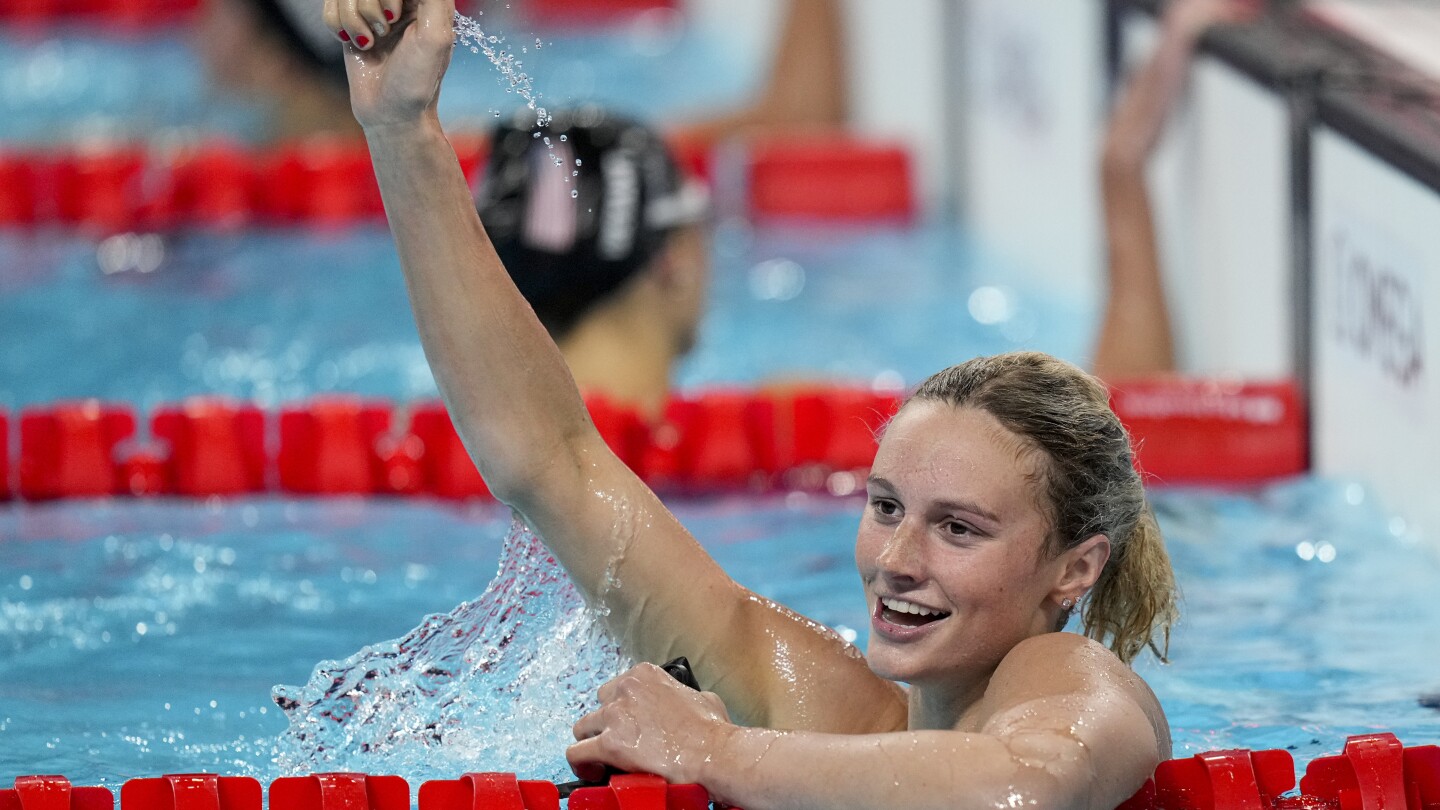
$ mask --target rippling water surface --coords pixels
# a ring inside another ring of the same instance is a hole
[[[81,782],[116,783],[128,777],[199,769],[269,777],[321,767],[395,772],[417,780],[478,767],[560,777],[569,725],[585,704],[590,685],[621,666],[538,547],[522,536],[507,547],[508,517],[497,510],[421,502],[261,500],[220,505],[164,503],[5,507],[1,512],[0,594],[0,775],[60,771]],[[1175,634],[1169,666],[1146,660],[1138,667],[1162,698],[1174,729],[1177,755],[1228,747],[1289,748],[1300,762],[1337,749],[1347,734],[1390,729],[1412,744],[1440,741],[1440,714],[1417,705],[1418,694],[1440,688],[1432,653],[1440,643],[1440,607],[1431,596],[1440,567],[1433,553],[1398,537],[1363,488],[1350,484],[1304,481],[1252,493],[1160,492],[1156,501],[1185,593],[1185,615]],[[850,553],[859,503],[794,496],[693,501],[676,504],[679,514],[734,577],[865,643],[867,619]],[[293,728],[271,698],[272,686],[308,684],[286,692],[299,703]]]

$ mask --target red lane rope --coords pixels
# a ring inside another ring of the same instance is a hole
[[[319,137],[251,148],[219,139],[179,146],[153,147],[131,142],[53,149],[0,149],[0,229],[66,228],[97,236],[136,231],[165,231],[183,228],[230,230],[256,226],[321,227],[384,222],[384,210],[365,143],[361,139]],[[749,213],[754,221],[910,222],[917,212],[909,157],[903,146],[839,135],[752,143],[745,156]],[[680,165],[691,174],[708,181],[714,172],[712,144],[675,137],[669,143]],[[466,176],[475,183],[489,149],[484,135],[452,132],[450,138]]]
[[[489,495],[441,403],[430,401],[403,405],[345,395],[320,397],[267,412],[252,404],[217,398],[196,398],[156,408],[147,420],[128,405],[88,400],[28,408],[18,415],[18,460],[9,455],[10,416],[0,411],[0,499],[15,494],[27,500],[126,495],[203,497],[278,492],[300,495],[424,495],[456,499]],[[649,425],[636,413],[594,396],[587,403],[594,424],[617,455],[657,490],[684,493],[800,491],[846,495],[861,491],[877,445],[877,434],[902,401],[899,393],[829,385],[780,391],[718,390],[670,400],[661,419]],[[1166,379],[1117,385],[1111,402],[1138,442],[1137,465],[1152,482],[1246,484],[1307,471],[1305,414],[1294,382],[1235,383],[1187,379]]]
[[[200,7],[200,0],[9,0],[0,6],[0,22],[10,25],[41,27],[60,24],[83,23],[88,27],[109,30],[133,31],[189,21]]]
[[[1299,782],[1300,794],[1292,793],[1297,783],[1293,759],[1288,751],[1247,749],[1209,752],[1161,763],[1150,780],[1116,810],[1437,810],[1440,806],[1440,745],[1404,746],[1394,734],[1383,733],[1348,737],[1341,754],[1312,760]],[[401,777],[348,773],[327,773],[276,779],[270,784],[268,810],[309,810],[331,808],[346,810],[406,810],[411,806],[409,784]],[[182,774],[127,780],[121,787],[121,810],[262,810],[262,786],[257,779],[209,774]],[[559,810],[559,790],[553,782],[520,780],[514,773],[470,773],[453,780],[426,780],[417,791],[418,810]],[[614,775],[607,786],[578,788],[569,797],[569,810],[710,810],[710,796],[700,785],[669,785],[659,777],[643,774]],[[102,787],[73,787],[64,776],[17,776],[14,789],[0,790],[0,810],[114,810],[114,795]]]
[[[158,26],[189,22],[200,8],[200,0],[8,0],[0,9],[0,23],[39,27],[82,22],[90,27],[105,30],[135,31]],[[641,13],[657,10],[679,11],[677,0],[532,0],[522,9],[534,22],[565,27],[587,27],[617,22]],[[464,13],[474,5],[473,0],[458,0],[457,7]]]
[[[188,227],[226,230],[262,225],[287,226],[322,226],[384,221],[383,208],[365,144],[357,139],[314,138],[263,148],[250,148],[219,140],[176,148],[150,148],[133,144],[115,144],[67,150],[13,150],[0,152],[0,228],[23,229],[59,226],[97,235],[134,231],[162,231]],[[451,138],[463,167],[472,178],[485,154],[481,138],[458,136]]]

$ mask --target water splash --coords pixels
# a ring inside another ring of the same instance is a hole
[[[275,686],[273,698],[287,714],[290,726],[279,740],[277,763],[284,773],[304,773],[343,770],[405,774],[410,779],[452,778],[453,774],[499,767],[535,778],[559,778],[568,772],[563,755],[575,720],[596,706],[595,689],[629,665],[603,629],[598,613],[586,608],[571,581],[537,537],[517,521],[507,541],[497,575],[479,599],[461,605],[447,615],[433,615],[401,639],[368,647],[342,662],[320,662],[305,687]]]
[[[505,39],[500,35],[487,35],[476,20],[456,12],[453,21],[457,41],[474,53],[483,53],[501,74],[500,78],[507,91],[516,93],[527,102],[527,106],[536,114],[537,126],[543,127],[549,124],[550,115],[544,107],[539,105],[540,94],[533,89],[530,76],[524,71],[522,62],[512,50],[504,50]],[[536,39],[536,48],[540,41]]]

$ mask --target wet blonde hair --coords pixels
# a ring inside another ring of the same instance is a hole
[[[1109,404],[1108,392],[1100,381],[1071,364],[1039,352],[1015,352],[970,360],[937,373],[921,384],[909,401],[936,401],[985,411],[1038,450],[1043,461],[1040,471],[1052,514],[1051,550],[1057,554],[1101,533],[1110,539],[1111,556],[1081,609],[1084,634],[1109,646],[1127,664],[1147,646],[1163,660],[1167,653],[1171,626],[1177,616],[1176,586],[1169,558],[1134,464],[1130,438]]]

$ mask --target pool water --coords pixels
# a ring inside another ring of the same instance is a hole
[[[388,230],[370,227],[330,231],[257,230],[234,236],[183,234],[155,240],[153,270],[110,266],[108,246],[64,235],[0,234],[0,407],[16,408],[68,398],[99,396],[148,406],[194,394],[226,394],[272,405],[318,393],[347,391],[405,401],[437,395],[433,379],[425,364]],[[715,230],[710,305],[696,348],[679,371],[681,388],[811,378],[910,383],[970,355],[1031,346],[1080,361],[1091,315],[1081,302],[1004,286],[1004,264],[980,251],[956,226],[759,227],[728,218]]]
[[[0,30],[0,45],[7,57],[0,65],[0,142],[44,145],[90,138],[152,138],[159,132],[163,140],[216,134],[248,142],[266,138],[264,105],[212,85],[184,27],[156,29],[129,35],[98,32],[80,24],[36,32],[17,26]],[[645,23],[599,34],[544,31],[527,34],[515,21],[498,19],[492,9],[478,19],[489,33],[507,38],[504,44],[518,55],[543,105],[554,107],[592,102],[635,114],[689,116],[740,102],[758,79],[759,62],[723,39],[683,25]],[[440,102],[441,119],[450,127],[482,129],[525,101],[512,93],[487,58],[460,50],[455,55]]]
[[[317,766],[397,773],[411,779],[450,778],[466,769],[514,769],[538,778],[564,775],[563,749],[579,706],[574,695],[517,701],[506,693],[507,679],[469,675],[447,693],[460,695],[455,727],[438,738],[418,732],[435,719],[433,703],[324,740],[351,739],[356,745],[322,752],[291,735],[269,692],[274,684],[304,685],[316,665],[407,634],[425,618],[479,597],[495,573],[509,517],[495,507],[380,500],[293,501],[260,499],[212,504],[91,502],[0,509],[0,688],[0,775],[59,771],[82,783],[116,784],[133,776],[204,770],[269,778]],[[1440,740],[1440,714],[1417,707],[1417,694],[1440,687],[1432,658],[1440,637],[1440,608],[1431,596],[1440,560],[1390,533],[1362,486],[1301,480],[1255,492],[1171,491],[1156,493],[1157,510],[1175,560],[1186,605],[1165,666],[1148,657],[1137,666],[1158,693],[1172,723],[1177,755],[1230,747],[1289,748],[1300,763],[1337,749],[1345,735],[1389,729],[1411,744]],[[677,502],[674,509],[729,572],[745,584],[865,643],[868,621],[850,552],[860,501],[794,496],[722,498]],[[519,655],[574,669],[581,683],[601,680],[622,663],[593,643],[582,652],[546,634],[565,631],[571,641],[587,632],[542,615],[518,639]],[[539,605],[569,604],[551,593]]]

